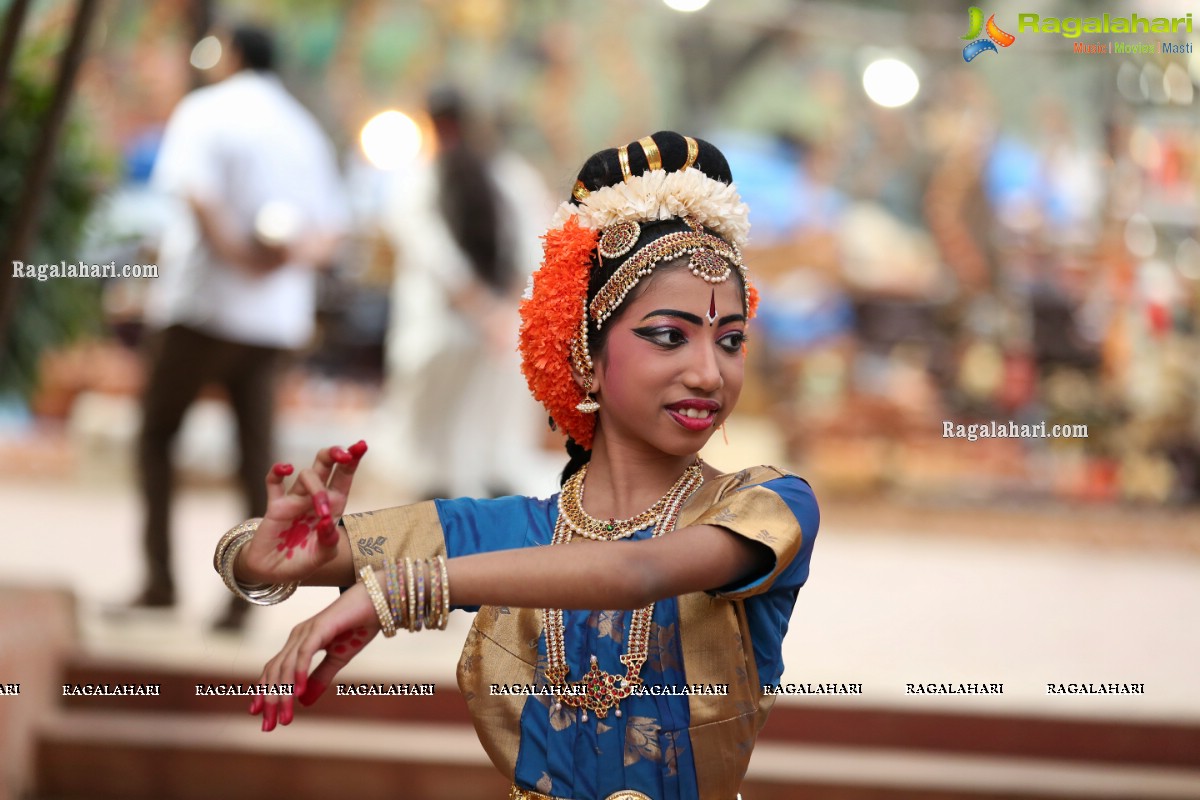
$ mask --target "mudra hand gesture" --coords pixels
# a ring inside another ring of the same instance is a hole
[[[275,686],[294,682],[294,692],[291,696],[256,695],[249,708],[250,715],[262,715],[262,730],[269,733],[278,724],[289,725],[294,719],[294,699],[306,706],[314,704],[332,683],[335,675],[381,631],[374,607],[363,585],[358,583],[346,591],[328,607],[316,615],[294,627],[282,650],[266,664],[256,683],[260,686]],[[315,655],[320,651],[326,652],[323,661],[309,673]]]
[[[267,476],[268,506],[254,536],[238,553],[234,572],[244,581],[266,584],[308,580],[318,569],[335,560],[339,544],[335,520],[343,513],[357,467],[367,448],[366,442],[360,441],[347,448],[333,446],[319,451],[311,467],[300,472],[288,490],[284,489],[284,479],[294,471],[290,464],[276,464]]]

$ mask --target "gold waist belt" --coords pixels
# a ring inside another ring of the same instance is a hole
[[[559,798],[524,789],[513,785],[510,789],[508,800],[566,800],[563,798]],[[608,795],[604,800],[652,800],[649,796],[640,792],[632,790],[621,790]]]

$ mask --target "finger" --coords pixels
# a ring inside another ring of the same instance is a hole
[[[293,702],[293,696],[287,695],[282,697],[280,703],[279,720],[279,724],[286,726],[290,724],[294,719]]]
[[[305,692],[297,698],[300,704],[306,707],[313,705],[324,693],[329,685],[311,676],[307,680]]]
[[[306,692],[299,698],[299,702],[306,707],[314,704],[323,694],[331,684],[335,676],[347,662],[343,656],[327,655],[310,675],[307,680]]]
[[[280,680],[286,680],[289,676],[293,677],[291,694],[282,697],[281,701],[280,724],[287,725],[292,721],[294,713],[294,700],[304,691],[307,667],[311,660],[311,654],[306,655],[305,643],[311,640],[315,634],[311,620],[294,628],[277,664]]]
[[[339,655],[342,663],[331,671],[327,670],[320,672],[329,658],[327,657],[318,668],[309,674],[312,661],[318,651],[325,649],[330,652],[330,658],[334,655],[332,650],[341,637],[336,636],[327,644],[323,644],[319,635],[315,631],[301,643],[296,653],[295,661],[296,687],[295,695],[301,704],[307,706],[312,705],[325,692],[334,674],[349,660]]]
[[[285,496],[285,491],[283,487],[284,478],[292,474],[293,468],[291,464],[281,463],[276,463],[268,473],[266,480],[266,485],[268,497],[268,503],[277,502]]]
[[[334,470],[336,462],[332,453],[333,447],[323,448],[318,451],[310,468],[318,477],[323,485],[327,483]]]
[[[328,483],[330,490],[344,495],[348,494],[352,484],[354,475],[363,456],[367,451],[368,447],[364,440],[360,440],[348,448],[346,452],[350,458],[346,463],[339,462]]]
[[[313,672],[308,676],[306,690],[299,698],[301,704],[307,706],[315,703],[332,682],[337,673],[364,647],[371,637],[366,628],[358,627],[339,634],[323,646],[327,655]],[[319,638],[314,637],[311,642],[301,647],[300,662],[307,667],[317,650],[322,648]]]
[[[318,542],[320,546],[327,548],[336,548],[339,543],[339,537],[336,530],[336,526],[331,517],[322,517],[317,524]]]
[[[297,699],[304,695],[307,689],[308,676],[306,670],[297,668],[294,677],[294,695]]]
[[[305,469],[299,474],[296,483],[303,485],[304,490],[312,499],[313,507],[319,517],[330,517],[330,510],[328,494],[326,490],[325,482],[314,469]]]
[[[258,694],[253,698],[249,708],[249,714],[253,716],[262,713],[264,704],[264,699],[262,695]]]
[[[278,719],[278,705],[274,700],[268,698],[265,703],[264,716],[262,726],[262,732],[269,732],[275,729]]]

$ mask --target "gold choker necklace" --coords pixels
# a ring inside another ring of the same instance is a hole
[[[583,488],[588,465],[584,464],[578,472],[570,478],[562,488],[559,499],[559,519],[564,520],[574,533],[589,539],[601,541],[610,541],[628,538],[635,533],[656,523],[660,517],[671,490],[646,510],[633,517],[621,520],[611,518],[606,521],[598,520],[590,516],[583,508]],[[699,476],[701,468],[698,460],[680,478],[676,485],[685,480],[693,471]]]
[[[547,642],[547,678],[551,685],[563,689],[557,695],[555,710],[561,710],[563,704],[583,709],[581,720],[586,723],[589,709],[600,718],[606,718],[609,710],[615,707],[616,717],[622,716],[618,704],[632,693],[635,686],[643,683],[640,673],[648,654],[650,629],[654,603],[633,612],[628,632],[629,651],[619,659],[627,671],[622,678],[598,669],[598,658],[592,654],[589,668],[580,681],[568,683],[569,668],[565,654],[563,613],[561,609],[542,609],[542,620]],[[674,528],[682,505],[703,482],[702,465],[698,458],[661,499],[644,512],[628,519],[602,522],[588,516],[582,509],[582,487],[587,468],[586,464],[565,483],[559,499],[559,512],[551,545],[568,543],[574,531],[588,538],[606,540],[624,539],[653,523],[652,538]]]

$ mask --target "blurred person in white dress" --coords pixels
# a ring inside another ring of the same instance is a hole
[[[544,414],[529,396],[516,350],[519,296],[541,259],[541,235],[555,204],[537,170],[513,152],[485,147],[471,122],[462,94],[446,87],[430,93],[428,108],[436,134],[436,155],[395,174],[383,222],[397,254],[392,293],[391,318],[386,344],[388,377],[384,413],[388,428],[387,457],[398,481],[417,497],[496,496],[511,493],[550,495],[557,486],[558,459],[540,448],[547,422]]]

